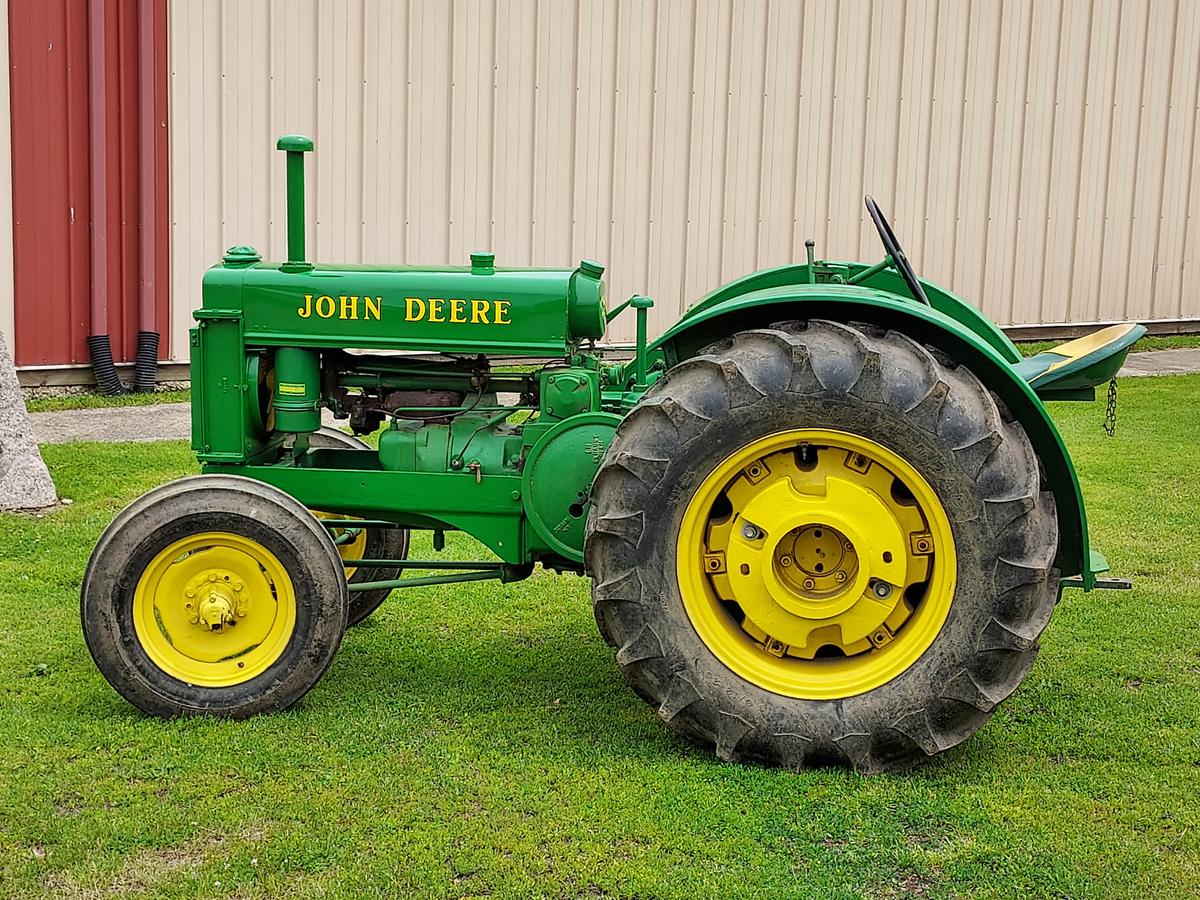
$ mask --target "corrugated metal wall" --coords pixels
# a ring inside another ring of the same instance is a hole
[[[562,264],[588,255],[608,263],[614,298],[645,290],[658,300],[653,326],[659,330],[707,290],[746,271],[799,259],[807,236],[827,258],[879,258],[882,253],[862,209],[862,194],[872,192],[888,212],[919,271],[973,299],[1003,324],[1200,317],[1200,225],[1189,211],[1200,208],[1197,144],[1200,4],[1192,0],[595,0],[270,0],[172,0],[171,31],[174,346],[181,347],[202,272],[229,243],[252,242],[274,259],[284,255],[283,170],[273,137],[288,130],[311,133],[318,143],[309,210],[312,255],[326,261],[465,263],[470,249],[494,249],[501,264]],[[629,321],[612,337],[630,338]]]
[[[161,7],[156,19],[154,170],[157,177],[155,218],[153,222],[140,222],[138,88],[138,4],[121,0],[104,0],[106,25],[104,47],[90,46],[89,5],[79,0],[14,0],[8,4],[8,100],[11,104],[11,184],[14,306],[14,357],[19,366],[56,366],[88,362],[87,336],[95,333],[90,300],[98,267],[93,256],[92,234],[103,228],[107,279],[103,289],[114,358],[119,362],[134,360],[138,328],[165,332],[160,350],[167,351],[169,307],[165,279],[156,281],[156,323],[139,319],[139,292],[143,273],[139,255],[142,226],[153,229],[157,270],[165,272],[169,257],[167,220],[168,168],[165,0],[153,0]],[[105,76],[105,179],[107,195],[105,214],[99,215],[93,203],[90,163],[93,144],[90,64],[95,53],[103,53]]]

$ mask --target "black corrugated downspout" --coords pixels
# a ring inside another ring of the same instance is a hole
[[[89,83],[91,152],[90,161],[92,216],[90,252],[91,256],[91,285],[90,308],[92,334],[86,339],[94,375],[101,393],[112,395],[125,392],[115,369],[108,329],[107,291],[108,263],[107,235],[106,142],[107,135],[106,110],[105,58],[107,37],[104,0],[88,0],[88,21]]]
[[[125,389],[116,372],[112,354],[109,336],[105,335],[92,335],[87,338],[87,342],[94,376],[101,394],[112,395],[125,393]]]
[[[156,283],[157,279],[155,249],[156,175],[155,145],[156,127],[154,104],[155,72],[155,6],[158,0],[138,0],[138,103],[140,219],[139,238],[140,242],[139,329],[132,389],[137,392],[153,392],[156,388],[159,341],[156,304]]]
[[[139,331],[137,341],[137,348],[132,389],[136,392],[155,392],[156,384],[160,335],[156,332]]]

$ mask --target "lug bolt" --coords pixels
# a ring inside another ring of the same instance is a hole
[[[783,556],[780,560],[781,565],[785,567],[790,566],[792,562],[791,556]]]
[[[189,598],[195,597],[195,591],[189,587],[185,592],[185,595]]]
[[[215,573],[210,573],[208,576],[208,581],[210,582],[214,582],[218,579]]]
[[[193,624],[197,624],[199,620],[198,621],[198,616],[194,615],[190,617],[190,622]]]
[[[815,586],[815,582],[810,578],[806,578],[803,582],[803,587],[807,590],[812,590]]]
[[[835,573],[835,579],[839,584],[845,581],[847,577],[845,572],[839,571]]]
[[[873,587],[874,594],[881,599],[885,599],[889,597],[892,592],[892,587],[889,583],[882,581],[877,581]]]
[[[760,530],[753,524],[747,523],[742,528],[742,534],[745,539],[750,540],[756,540],[761,534]]]
[[[245,607],[239,607],[237,611],[237,617],[246,617],[246,611]]]
[[[239,582],[235,582],[233,586],[235,591],[241,591],[243,588],[243,584]]]

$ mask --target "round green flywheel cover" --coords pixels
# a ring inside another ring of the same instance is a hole
[[[537,441],[527,457],[523,472],[522,491],[526,516],[534,532],[548,548],[569,560],[582,563],[588,496],[591,484],[622,417],[611,413],[593,412],[573,416],[558,423]]]

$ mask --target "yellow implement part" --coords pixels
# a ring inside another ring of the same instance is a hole
[[[1049,365],[1047,372],[1053,372],[1074,361],[1082,358],[1112,344],[1141,327],[1135,323],[1124,323],[1103,328],[1082,337],[1057,345],[1047,352],[1064,358]]]
[[[931,646],[948,615],[955,588],[956,556],[949,520],[933,489],[915,469],[893,451],[863,436],[825,429],[797,429],[756,440],[732,453],[706,478],[686,507],[678,539],[677,572],[684,605],[701,639],[724,664],[748,681],[778,694],[805,699],[837,699],[870,691],[904,672]]]
[[[280,658],[295,629],[296,599],[293,584],[277,557],[257,542],[243,536],[224,532],[207,532],[177,540],[156,555],[143,572],[134,593],[133,618],[136,637],[149,659],[165,673],[186,683],[206,687],[226,687],[250,681]]]

